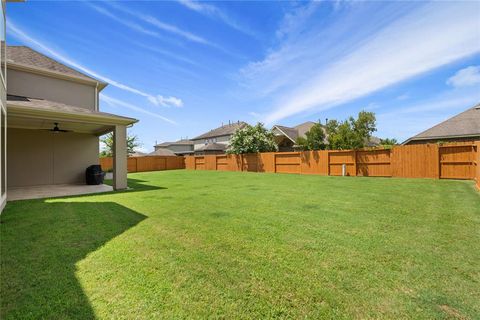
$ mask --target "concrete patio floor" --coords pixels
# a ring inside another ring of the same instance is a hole
[[[49,185],[33,186],[12,188],[7,189],[7,201],[18,200],[35,199],[66,196],[75,195],[79,195],[96,193],[113,191],[113,187],[105,184],[100,185],[63,184]]]

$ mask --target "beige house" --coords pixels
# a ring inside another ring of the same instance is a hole
[[[2,154],[2,167],[6,163],[6,174],[2,171],[2,191],[21,188],[30,186],[68,184],[85,184],[85,170],[90,165],[99,163],[99,136],[109,132],[114,132],[114,179],[113,186],[115,190],[127,188],[127,163],[126,128],[138,120],[99,111],[99,92],[105,88],[107,84],[71,68],[28,47],[22,46],[7,46],[6,51],[6,91],[2,95],[2,133],[7,136],[2,136],[2,153],[6,142],[6,156]],[[6,104],[7,129],[4,120]],[[4,82],[5,68],[2,68],[2,79]],[[4,206],[5,197],[1,197]]]
[[[294,151],[296,144],[297,138],[301,137],[305,138],[307,133],[316,122],[308,121],[293,127],[282,126],[280,125],[273,125],[272,130],[275,136],[275,141],[279,147],[279,151],[283,152]]]
[[[190,140],[186,139],[180,139],[180,140],[173,142],[165,142],[158,144],[155,145],[154,148],[155,151],[151,154],[158,154],[164,152],[168,154],[170,150],[175,155],[188,155],[193,154],[194,144],[194,142]],[[164,150],[168,150],[169,151],[164,151]]]
[[[228,147],[231,138],[234,132],[238,129],[244,128],[248,124],[244,122],[237,121],[211,130],[192,139],[194,146],[194,151],[195,155],[210,154],[220,154],[224,153]]]

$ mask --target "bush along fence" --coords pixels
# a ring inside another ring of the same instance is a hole
[[[160,171],[162,170],[185,169],[184,157],[178,156],[145,156],[143,157],[129,157],[127,161],[127,166],[128,172]],[[113,167],[113,157],[106,157],[98,159],[103,171],[110,171]]]
[[[219,155],[189,156],[185,157],[185,168],[193,170],[215,170],[283,173],[312,174],[338,176],[344,175],[349,176],[394,177],[452,179],[472,179],[477,181],[477,185],[480,189],[480,142],[472,143],[434,144],[425,144],[401,146],[396,146],[389,149],[333,150],[267,153],[236,155]]]

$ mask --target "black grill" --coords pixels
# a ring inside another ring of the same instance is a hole
[[[86,170],[86,184],[89,185],[98,185],[103,184],[104,179],[105,175],[105,172],[103,172],[100,165],[90,165]]]

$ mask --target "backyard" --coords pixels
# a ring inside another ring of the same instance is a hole
[[[129,174],[130,191],[53,199],[9,202],[1,217],[1,319],[76,318],[134,318],[138,319],[169,318],[447,318],[467,319],[480,317],[480,194],[476,192],[472,181],[382,178],[360,178],[237,172],[172,170]]]

